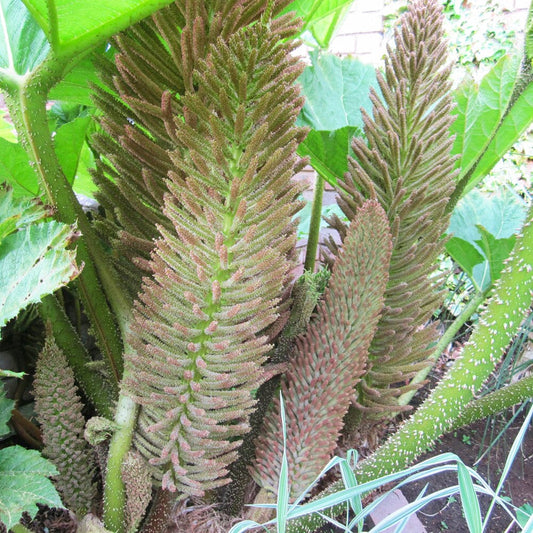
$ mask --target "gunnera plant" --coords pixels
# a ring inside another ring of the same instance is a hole
[[[85,420],[82,414],[83,405],[76,386],[73,372],[67,363],[66,358],[49,333],[37,361],[34,385],[35,407],[41,426],[43,444],[43,455],[51,460],[57,468],[59,474],[54,480],[65,504],[72,510],[82,516],[90,510],[96,496],[96,485],[93,481],[95,470],[95,462],[92,450],[84,439]]]
[[[163,522],[175,500],[201,501],[205,510],[212,502],[229,500],[237,492],[224,488],[231,481],[245,485],[243,473],[254,454],[251,443],[257,431],[253,477],[261,487],[274,493],[282,454],[278,402],[267,402],[279,380],[287,411],[289,474],[294,495],[310,482],[333,451],[351,402],[370,417],[390,416],[401,409],[396,398],[414,386],[408,382],[425,364],[437,332],[426,324],[440,297],[434,271],[447,221],[444,210],[453,188],[453,161],[449,156],[450,99],[439,8],[430,0],[413,1],[397,32],[395,49],[389,49],[384,76],[378,76],[382,97],[373,92],[373,118],[364,116],[367,142],[355,139],[349,173],[340,184],[340,204],[350,220],[349,227],[336,223],[343,241],[341,250],[334,249],[331,279],[306,332],[308,319],[321,291],[306,279],[292,288],[296,238],[294,217],[300,209],[300,187],[291,178],[303,166],[295,151],[305,132],[293,126],[303,102],[295,83],[303,67],[292,54],[299,26],[291,16],[277,16],[288,2],[249,0],[184,0],[169,7],[116,38],[117,64],[102,63],[102,86],[95,89],[102,131],[92,142],[100,157],[96,174],[104,216],[95,225],[112,253],[117,274],[122,278],[134,310],[125,335],[124,374],[114,423],[99,420],[112,435],[105,475],[104,522],[108,530],[121,531],[138,525],[154,487],[158,488],[151,514],[142,526],[148,532],[153,521]]]
[[[438,333],[428,322],[441,303],[440,279],[436,274],[437,257],[444,251],[443,235],[449,223],[446,207],[455,185],[454,158],[450,156],[453,141],[449,129],[453,119],[449,75],[451,66],[446,64],[446,43],[443,37],[441,7],[431,0],[422,0],[411,4],[394,33],[394,45],[387,47],[384,74],[376,72],[381,95],[371,89],[372,118],[363,111],[366,140],[355,138],[352,144],[354,156],[349,158],[349,171],[340,183],[338,203],[349,220],[353,220],[358,210],[368,198],[377,199],[387,214],[391,226],[393,245],[384,310],[371,343],[367,371],[359,383],[355,404],[364,416],[374,418],[387,417],[409,407],[399,406],[398,397],[412,389],[411,379],[426,366]],[[344,240],[347,229],[337,216],[329,220]],[[337,254],[337,246],[331,240],[328,247]]]
[[[290,179],[301,165],[295,153],[302,131],[292,126],[302,104],[294,83],[301,71],[298,61],[289,54],[295,44],[281,41],[296,28],[291,18],[271,20],[267,16],[210,44],[205,59],[199,60],[192,76],[196,90],[181,95],[180,103],[187,112],[166,126],[177,148],[169,153],[173,164],[163,211],[173,226],[169,229],[160,226],[161,237],[156,243],[150,264],[154,278],[144,280],[135,310],[126,358],[124,391],[141,406],[133,444],[152,466],[154,478],[166,489],[184,495],[199,495],[228,482],[227,467],[236,459],[242,438],[249,430],[248,419],[255,403],[253,392],[273,373],[263,366],[270,346],[265,331],[277,318],[294,263],[295,232],[293,218],[301,206],[297,198],[301,188]]]

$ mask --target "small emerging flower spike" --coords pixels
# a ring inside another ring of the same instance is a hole
[[[345,238],[343,249],[334,265],[329,284],[307,332],[297,339],[295,354],[290,360],[288,369],[282,378],[281,391],[284,399],[286,415],[287,453],[291,491],[293,495],[300,494],[315,478],[330,458],[343,425],[343,419],[353,398],[354,388],[366,368],[369,348],[383,307],[383,297],[387,283],[392,244],[387,216],[376,200],[364,203],[353,220]],[[263,487],[276,493],[283,452],[283,442],[280,429],[280,405],[278,400],[267,416],[257,444],[257,458],[253,471],[254,478]]]
[[[89,511],[96,495],[96,487],[93,481],[95,466],[95,457],[84,437],[85,420],[82,414],[82,403],[77,391],[73,372],[68,365],[66,357],[56,344],[53,338],[49,334],[37,360],[34,385],[35,405],[41,427],[44,445],[43,454],[57,467],[59,474],[54,481],[65,505],[80,517]]]

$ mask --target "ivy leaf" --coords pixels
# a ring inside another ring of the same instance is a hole
[[[136,22],[146,17],[155,11],[170,4],[172,0],[115,0],[111,2],[107,0],[93,0],[89,2],[82,0],[24,0],[25,4],[46,34],[57,56],[74,55],[87,50]]]
[[[0,501],[0,520],[8,530],[19,522],[23,513],[27,512],[32,519],[38,511],[37,503],[43,504],[53,508],[63,508],[59,495],[48,477],[59,474],[54,465],[42,457],[38,451],[25,449],[20,446],[13,446],[0,450],[0,493],[2,497]]]

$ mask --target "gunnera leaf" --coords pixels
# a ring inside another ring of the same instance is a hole
[[[37,450],[28,450],[19,446],[11,446],[0,450],[0,493],[2,497],[0,501],[0,523],[4,524],[8,530],[17,524],[25,511],[32,519],[38,511],[37,503],[56,508],[63,507],[60,497],[49,478],[57,474],[55,466],[49,461],[43,458]]]
[[[76,251],[67,249],[79,235],[73,227],[54,221],[40,221],[50,215],[48,210],[34,201],[26,199],[14,199],[11,187],[0,187],[0,208],[2,212],[2,219],[0,223],[0,276],[3,288],[0,297],[0,327],[30,304],[39,302],[42,297],[53,292],[76,277],[80,271],[75,262]]]

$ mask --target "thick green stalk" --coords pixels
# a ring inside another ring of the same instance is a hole
[[[122,463],[131,446],[132,438],[138,412],[138,406],[127,396],[121,395],[116,409],[115,422],[118,426],[110,442],[104,490],[104,512],[103,517],[105,527],[115,533],[124,533],[126,522],[124,515],[126,499],[124,484],[121,473]]]
[[[56,210],[58,219],[67,224],[76,223],[84,236],[78,241],[77,259],[85,265],[77,281],[78,288],[100,346],[106,357],[114,380],[118,383],[122,374],[122,343],[106,298],[101,290],[99,279],[102,283],[119,323],[124,331],[129,310],[121,290],[109,267],[87,218],[84,213],[63,173],[56,155],[48,127],[46,112],[46,100],[48,92],[63,72],[53,56],[49,56],[38,68],[23,79],[20,86],[12,90],[8,101],[12,104],[10,110],[25,147],[34,163],[37,174],[51,204]]]
[[[371,456],[359,464],[355,471],[359,484],[384,475],[402,470],[430,447],[440,436],[454,427],[465,408],[501,359],[502,354],[518,330],[525,314],[529,310],[533,296],[533,240],[532,207],[529,212],[526,224],[501,275],[495,286],[493,294],[461,356],[429,397],[403,426]],[[324,520],[318,516],[310,516],[289,523],[288,532],[310,532],[322,525]],[[335,482],[318,497],[344,489],[342,482]],[[343,512],[344,506],[339,506],[328,511],[329,516],[335,516]],[[481,417],[485,415],[483,410],[476,413]]]
[[[452,428],[455,429],[468,425],[476,421],[498,413],[506,409],[533,397],[533,374],[516,382],[501,388],[478,399],[474,400],[469,404],[465,408],[460,415],[454,422]]]
[[[67,358],[68,362],[74,373],[77,381],[85,394],[91,401],[100,415],[112,419],[113,404],[118,394],[118,387],[110,388],[102,383],[102,377],[92,370],[88,364],[92,361],[79,337],[55,296],[49,295],[42,300],[41,307],[41,312],[44,318],[49,320],[57,344]],[[112,386],[113,382],[109,382]]]
[[[314,194],[307,247],[304,266],[304,271],[313,272],[315,267],[316,257],[320,232],[320,227],[322,215],[322,205],[325,180],[319,173],[317,173]]]
[[[414,386],[423,382],[446,347],[452,342],[456,335],[462,327],[477,310],[481,304],[485,301],[489,291],[476,292],[460,314],[451,324],[439,340],[435,347],[434,351],[428,359],[430,365],[419,372],[411,382]],[[418,389],[407,392],[400,397],[397,403],[401,406],[408,405],[416,393]]]

